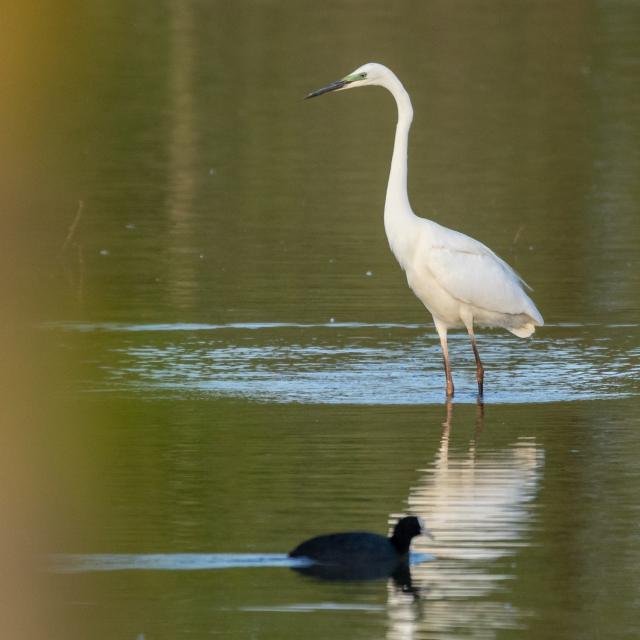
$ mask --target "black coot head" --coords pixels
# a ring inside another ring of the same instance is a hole
[[[405,554],[408,552],[412,538],[429,531],[424,526],[420,518],[413,516],[409,516],[401,519],[395,525],[393,534],[390,539],[392,543],[396,548],[400,554]]]

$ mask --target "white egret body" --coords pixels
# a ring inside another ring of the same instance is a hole
[[[470,336],[476,362],[478,390],[482,397],[484,372],[477,348],[474,332],[474,325],[504,328],[520,337],[529,337],[537,327],[544,324],[542,316],[523,288],[526,284],[514,270],[485,245],[470,237],[415,215],[409,203],[407,185],[408,136],[413,116],[413,111],[409,95],[395,74],[385,66],[375,63],[367,63],[344,78],[309,94],[307,99],[329,92],[369,85],[382,86],[392,93],[397,105],[398,118],[384,211],[384,226],[391,250],[406,274],[409,286],[432,315],[442,346],[445,371],[447,396],[453,396],[454,390],[447,345],[447,332],[450,328],[465,327]]]

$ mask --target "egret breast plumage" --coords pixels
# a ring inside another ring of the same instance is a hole
[[[307,98],[315,97],[331,91],[337,91],[369,85],[382,86],[392,93],[397,105],[398,115],[393,151],[384,209],[384,225],[390,248],[406,274],[408,285],[431,314],[442,345],[447,396],[452,398],[454,391],[447,342],[447,333],[450,328],[465,327],[470,336],[476,363],[476,374],[479,396],[483,395],[484,371],[477,347],[473,326],[501,327],[520,337],[527,337],[544,324],[542,316],[524,289],[528,286],[508,264],[482,243],[466,235],[414,214],[409,202],[407,187],[408,136],[413,117],[413,110],[409,96],[399,79],[390,69],[378,63],[367,63],[343,78],[309,94]]]

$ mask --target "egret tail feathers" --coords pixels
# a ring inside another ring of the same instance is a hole
[[[531,336],[535,331],[536,325],[532,321],[519,327],[508,327],[508,330],[515,335],[519,337],[524,338]]]

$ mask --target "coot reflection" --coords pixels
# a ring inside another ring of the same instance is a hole
[[[388,538],[378,534],[367,532],[351,532],[323,535],[312,538],[300,544],[288,554],[292,558],[307,558],[313,562],[309,565],[295,568],[297,572],[323,579],[336,580],[363,580],[392,577],[404,588],[410,587],[409,552],[411,541],[414,537],[423,534],[431,535],[418,517],[411,516],[400,519],[396,524],[392,536]]]

